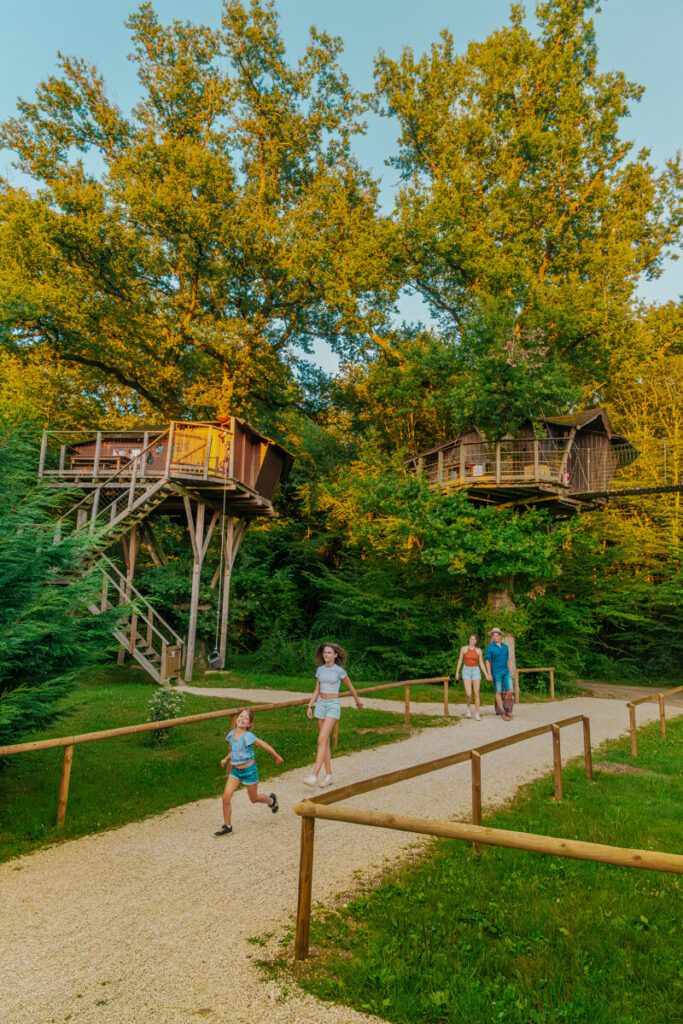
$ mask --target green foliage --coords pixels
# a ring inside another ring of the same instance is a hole
[[[71,685],[75,668],[101,663],[111,646],[110,623],[106,616],[92,617],[85,607],[98,591],[97,572],[80,579],[83,551],[80,541],[66,540],[55,548],[53,515],[63,506],[65,498],[33,484],[37,453],[18,431],[0,431],[0,472],[3,482],[3,501],[0,507],[0,705],[0,744],[16,742],[25,732],[43,729],[55,716],[58,702]]]
[[[167,686],[161,686],[154,693],[149,703],[148,721],[152,722],[163,721],[181,717],[183,712],[185,698],[184,693]],[[155,746],[164,746],[168,741],[172,733],[172,728],[162,728],[153,731],[150,735]]]

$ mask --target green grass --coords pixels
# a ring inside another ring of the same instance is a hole
[[[477,856],[461,842],[437,841],[416,865],[387,876],[380,887],[367,889],[342,908],[314,918],[312,930],[313,958],[302,967],[298,980],[311,994],[398,1022],[425,1024],[669,1024],[683,1020],[683,962],[681,936],[681,885],[679,876],[610,867],[490,847]],[[683,719],[669,722],[667,742],[659,740],[656,724],[640,731],[638,774],[610,774],[599,769],[601,761],[632,765],[627,741],[609,744],[596,757],[595,784],[586,783],[580,767],[572,764],[564,772],[564,801],[552,803],[552,781],[548,778],[526,787],[512,806],[487,818],[486,825],[625,846],[681,852]]]
[[[75,745],[67,814],[64,828],[58,832],[54,825],[63,752],[62,748],[15,755],[7,759],[0,773],[0,862],[58,840],[106,830],[202,797],[219,796],[226,778],[218,762],[227,749],[224,738],[230,726],[226,718],[175,728],[164,747],[155,747],[147,733]],[[147,721],[149,701],[158,688],[137,670],[115,668],[90,675],[64,702],[65,715],[43,734],[23,737],[25,741],[103,730]],[[259,753],[259,771],[263,780],[314,761],[316,727],[299,707],[258,714],[255,730],[284,757],[284,764],[278,767],[267,754]],[[346,727],[342,718],[337,755],[395,742],[409,734],[398,715],[364,709],[353,713],[353,727]],[[235,701],[186,695],[183,714],[194,714],[234,706]],[[419,728],[442,725],[442,717],[419,718]]]

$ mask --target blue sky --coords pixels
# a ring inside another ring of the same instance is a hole
[[[123,21],[137,5],[134,0],[108,0],[100,5],[92,0],[0,0],[0,23],[4,28],[0,44],[0,119],[14,112],[17,96],[31,98],[37,83],[55,69],[57,51],[81,56],[98,65],[109,84],[111,95],[126,109],[137,95],[134,69],[126,59],[130,39]],[[508,19],[508,0],[302,0],[277,0],[283,33],[293,58],[304,48],[311,23],[345,40],[344,66],[357,88],[371,87],[373,58],[381,48],[393,57],[407,44],[422,52],[444,27],[450,28],[460,51],[472,40],[482,39]],[[629,78],[647,87],[644,97],[623,127],[623,135],[650,149],[654,163],[660,166],[681,147],[683,72],[679,43],[683,35],[683,0],[607,0],[595,19],[602,70],[622,70]],[[366,137],[358,141],[357,149],[360,159],[382,177],[385,205],[390,206],[397,174],[383,165],[396,137],[391,123],[375,119]],[[220,0],[156,0],[154,6],[164,22],[175,18],[214,25],[220,20]],[[643,285],[643,296],[659,302],[678,298],[683,291],[683,260],[668,266],[659,281]],[[11,177],[11,156],[0,150],[0,174]],[[406,316],[417,314],[418,307],[408,301],[403,310]]]

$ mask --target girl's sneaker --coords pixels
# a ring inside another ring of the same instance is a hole
[[[475,715],[475,720],[477,721],[481,721],[481,715],[478,711]]]
[[[319,785],[322,788],[329,787],[333,782],[333,778],[332,774],[324,774],[320,780]]]
[[[315,774],[311,774],[311,775],[307,777],[303,780],[304,784],[313,787],[317,786],[318,782],[318,778]]]
[[[467,706],[465,714],[465,717],[470,718],[471,718],[471,711],[469,706]]]
[[[229,826],[225,824],[219,830],[214,833],[216,837],[227,835],[233,832],[232,826]]]
[[[275,793],[269,793],[270,800],[269,807],[273,813],[277,813],[279,809],[278,799]]]

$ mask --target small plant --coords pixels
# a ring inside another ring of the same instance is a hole
[[[161,721],[181,717],[184,704],[184,693],[162,686],[154,694],[149,705],[149,715],[148,719],[150,722]],[[162,746],[167,742],[171,732],[171,728],[162,728],[151,732],[152,741],[155,746]]]

